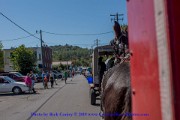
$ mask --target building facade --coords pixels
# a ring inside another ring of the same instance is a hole
[[[41,61],[41,65],[44,71],[50,71],[52,67],[52,49],[50,47],[46,46],[42,48],[43,54],[42,56],[43,60],[43,66]]]
[[[36,55],[37,61],[36,63],[37,67],[37,68],[42,69],[46,71],[47,71],[51,70],[52,62],[52,49],[50,47],[46,46],[45,46],[42,48],[43,54],[42,56],[41,48],[40,47],[36,47],[28,48],[34,51]],[[5,49],[3,50],[4,52],[4,72],[14,71],[12,62],[10,60],[10,56],[11,54],[14,49]],[[43,62],[43,66],[42,64]]]

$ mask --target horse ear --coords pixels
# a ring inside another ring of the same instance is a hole
[[[114,25],[113,28],[115,33],[115,37],[118,38],[120,37],[121,33],[121,28],[118,22],[116,21],[114,21]]]

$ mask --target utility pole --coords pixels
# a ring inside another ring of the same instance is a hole
[[[101,40],[96,39],[96,45],[98,48],[99,45],[99,41]]]
[[[40,36],[41,48],[42,60],[42,72],[44,69],[44,58],[43,49],[43,45],[42,34],[42,30],[40,30]]]
[[[41,54],[42,66],[42,72],[44,69],[44,58],[43,49],[43,45],[42,34],[42,30],[39,31],[40,35],[40,42],[41,50]],[[38,31],[35,32],[38,33]]]
[[[121,14],[115,13],[117,14],[110,14],[110,16],[114,16],[114,18],[111,18],[111,22],[113,20],[118,22],[120,20],[124,21],[123,20],[123,18],[120,18],[119,20],[119,16],[123,16],[125,14]]]
[[[91,47],[91,55],[93,52],[93,44]]]

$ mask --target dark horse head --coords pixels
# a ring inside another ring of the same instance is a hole
[[[114,23],[113,30],[114,28],[115,37],[114,39],[110,41],[110,45],[113,46],[115,53],[115,55],[120,57],[121,55],[125,56],[126,48],[127,50],[129,45],[128,42],[128,33],[125,29],[125,31],[122,31],[120,26],[118,22],[115,21]]]
[[[127,62],[121,62],[117,64],[105,73],[102,80],[101,91],[102,96],[101,99],[102,102],[101,107],[104,114],[104,116],[105,120],[130,120],[132,119],[131,112],[131,95],[130,76],[130,68],[129,61]],[[123,35],[119,23],[115,21],[114,28],[115,35],[115,39],[112,41],[111,42],[114,47],[114,54],[119,57],[117,59],[123,54],[125,59],[126,55],[125,49],[126,51],[128,48],[128,40],[127,36]]]
[[[116,21],[114,21],[114,25],[113,28],[115,35],[114,39],[110,41],[110,45],[113,45],[111,46],[115,45],[116,40],[119,38],[120,38],[121,34],[122,36],[121,28],[118,22]]]
[[[119,24],[117,21],[114,21],[114,26],[113,27],[115,35],[115,38],[119,38],[121,35],[122,34],[120,25]]]

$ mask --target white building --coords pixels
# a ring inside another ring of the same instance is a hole
[[[4,72],[7,72],[15,70],[13,69],[13,65],[11,61],[10,62],[10,58],[11,52],[15,49],[6,49],[2,50],[4,51]],[[52,65],[52,49],[48,47],[43,47],[43,51],[44,55],[43,56],[44,64],[45,68],[49,70]],[[41,48],[39,47],[34,47],[29,49],[32,49],[34,51],[37,57],[37,66],[41,66],[40,65],[42,66],[42,55]]]

